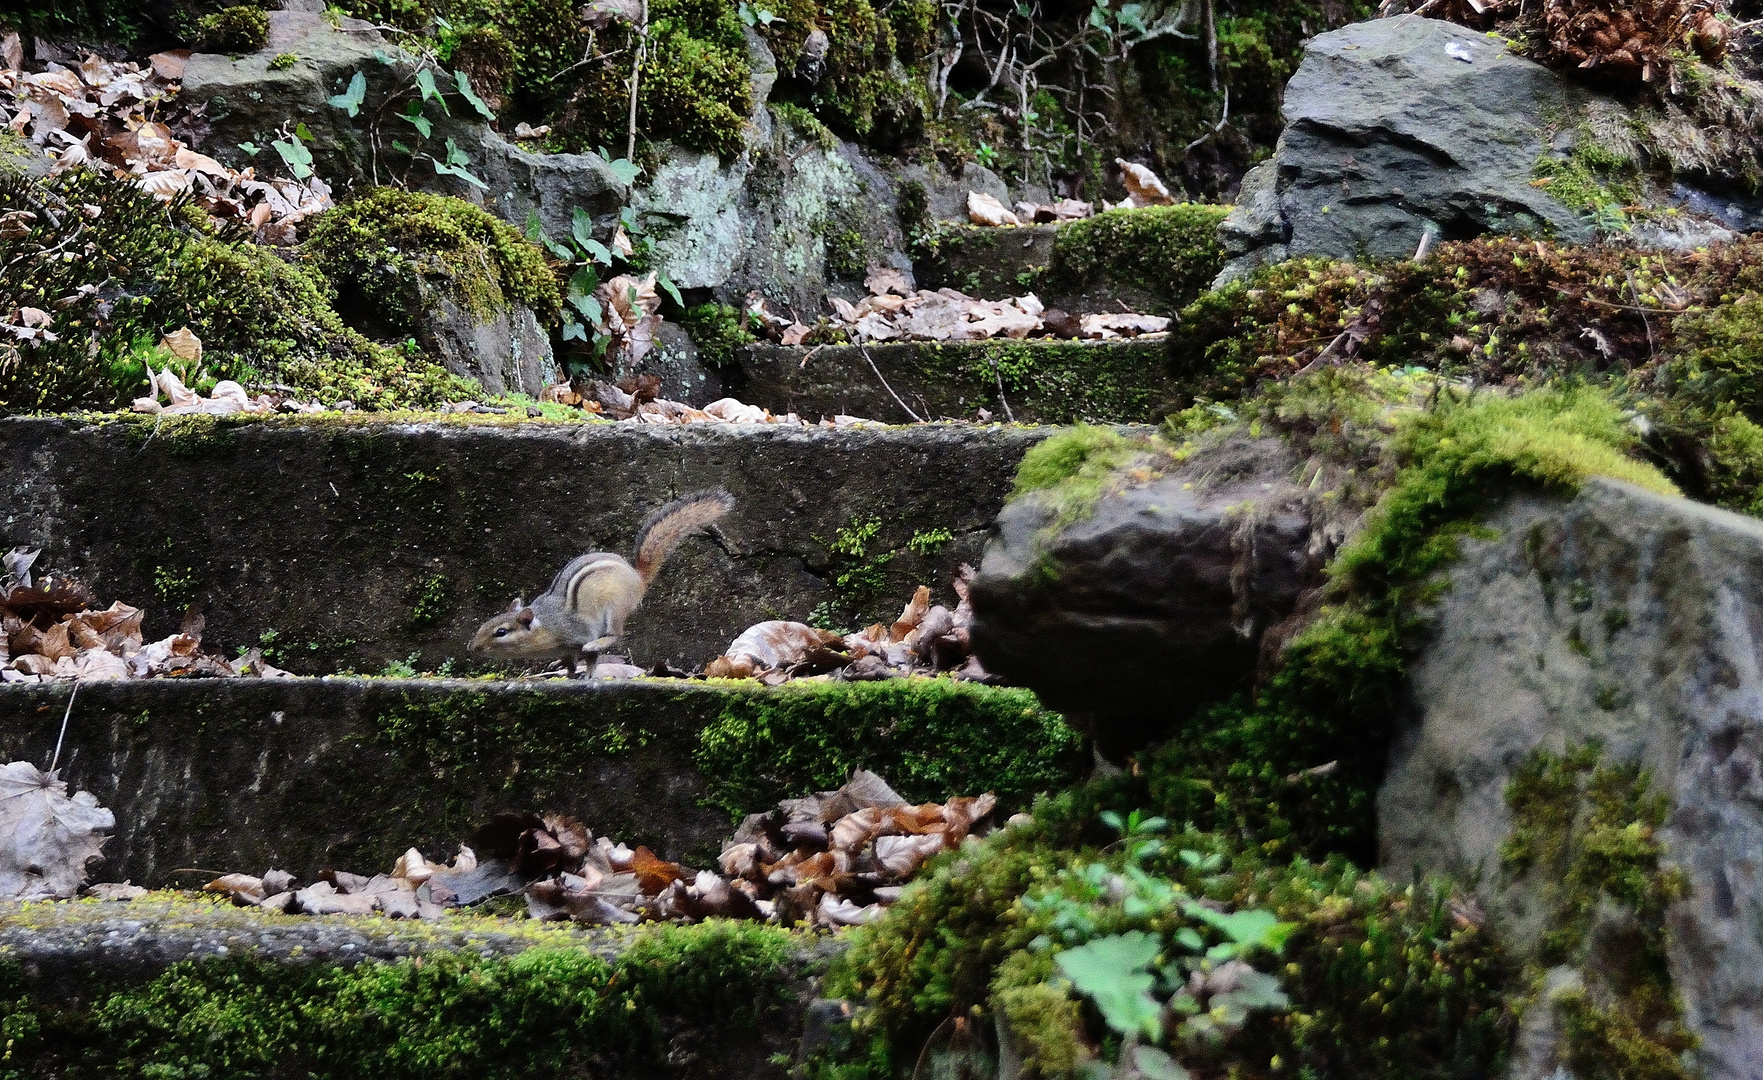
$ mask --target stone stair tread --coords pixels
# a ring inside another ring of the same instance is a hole
[[[1032,424],[1111,423],[1157,423],[1184,404],[1181,386],[1170,363],[1168,338],[1152,338],[1090,341],[1050,339],[871,343],[863,345],[789,346],[756,343],[741,350],[738,375],[730,375],[729,391],[744,402],[813,419],[844,413],[893,423],[949,419],[1004,421]]]
[[[241,420],[185,417],[96,423],[64,418],[0,419],[0,512],[9,523],[4,544],[44,547],[38,567],[68,571],[93,587],[105,604],[117,599],[146,609],[149,641],[176,631],[185,604],[198,603],[207,620],[205,641],[229,651],[266,644],[270,663],[301,673],[376,671],[408,659],[422,671],[465,657],[464,642],[481,621],[543,588],[557,569],[585,550],[630,551],[638,526],[653,508],[681,493],[721,485],[737,498],[717,537],[693,537],[669,560],[629,625],[625,650],[643,667],[665,660],[691,670],[716,657],[745,627],[769,617],[803,618],[822,604],[848,605],[853,626],[896,612],[919,583],[944,597],[961,562],[976,562],[986,530],[1007,495],[1021,455],[1047,432],[1027,427],[957,425],[831,430],[749,425],[566,424],[411,420]],[[822,541],[872,519],[880,524],[863,560],[831,555]],[[858,597],[835,588],[837,574],[887,554],[879,587]],[[947,541],[911,549],[912,537],[947,533]]]
[[[0,686],[0,760],[47,762],[69,714],[60,772],[70,788],[90,791],[117,819],[99,879],[158,887],[191,884],[180,868],[259,874],[273,866],[311,882],[323,869],[382,874],[410,846],[444,862],[472,830],[503,810],[555,811],[576,816],[591,832],[707,867],[742,815],[844,781],[852,760],[879,771],[915,802],[994,790],[1011,807],[1077,779],[1085,762],[1077,737],[1027,693],[926,678],[763,687],[754,682],[411,679],[328,677],[146,680],[81,683],[69,715],[70,684]]]

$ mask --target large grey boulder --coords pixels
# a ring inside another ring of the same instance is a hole
[[[1307,592],[1318,586],[1332,543],[1310,492],[1291,482],[1301,460],[1280,440],[1234,437],[1158,478],[1106,495],[1086,519],[1059,530],[1047,499],[1034,493],[1011,502],[1000,513],[973,588],[973,645],[985,667],[1014,684],[1030,686],[1044,702],[1084,723],[1105,754],[1127,753],[1166,735],[1201,704],[1251,685],[1264,632],[1291,615]]]
[[[1688,895],[1667,912],[1669,968],[1701,1047],[1698,1058],[1709,1080],[1749,1080],[1763,1073],[1763,710],[1763,522],[1608,481],[1593,481],[1571,503],[1535,496],[1514,499],[1490,519],[1494,538],[1466,541],[1446,595],[1433,613],[1434,634],[1411,671],[1410,705],[1401,724],[1378,805],[1382,864],[1391,876],[1406,879],[1416,867],[1473,882],[1491,918],[1519,958],[1535,958],[1539,937],[1557,918],[1535,873],[1513,879],[1502,866],[1501,848],[1516,824],[1504,796],[1517,768],[1539,748],[1557,754],[1597,742],[1605,762],[1639,764],[1672,806],[1661,833],[1667,859],[1687,875]],[[1600,970],[1622,970],[1632,940],[1621,931],[1626,912],[1606,899],[1599,907],[1587,970],[1554,970],[1551,988],[1598,982]],[[1547,1002],[1528,1010],[1513,1077],[1554,1076],[1561,1047]]]
[[[1229,261],[1220,281],[1235,279],[1264,264],[1298,256],[1397,257],[1412,255],[1426,230],[1450,240],[1499,231],[1551,232],[1562,240],[1586,240],[1590,231],[1577,215],[1530,182],[1537,159],[1549,150],[1550,133],[1576,103],[1576,93],[1561,75],[1511,52],[1501,39],[1446,22],[1411,15],[1354,24],[1313,38],[1286,89],[1282,112],[1287,125],[1271,161],[1256,167],[1245,179],[1237,209],[1220,228]]]

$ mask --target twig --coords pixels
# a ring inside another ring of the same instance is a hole
[[[888,383],[868,352],[866,346],[860,346],[861,353],[883,386],[898,404],[917,424],[926,422],[904,402]]]
[[[634,160],[638,105],[638,96],[641,64],[646,54],[649,9],[648,0],[643,0],[641,11],[641,24],[635,28],[640,38],[634,55],[630,83],[629,116],[626,160]]]
[[[1001,378],[1001,372],[999,366],[994,362],[993,367],[1000,401],[1002,405],[1008,422],[1015,423],[1013,414],[1007,400]]]
[[[1430,228],[1423,228],[1422,236],[1413,257],[1412,261],[1418,262],[1425,259],[1436,233]]]
[[[1640,313],[1643,325],[1646,331],[1649,348],[1649,359],[1656,359],[1656,346],[1650,320],[1644,308]],[[1627,283],[1631,294],[1637,303],[1642,299],[1636,285],[1632,271],[1626,273]]]
[[[48,772],[52,776],[56,770],[65,735],[68,727],[74,703],[80,683],[77,679],[73,684],[56,744]]]
[[[1304,374],[1318,369],[1351,334],[1353,328],[1348,328],[1339,334],[1313,359],[1298,370],[1297,374]]]

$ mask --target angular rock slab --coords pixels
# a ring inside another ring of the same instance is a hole
[[[1572,211],[1531,184],[1535,162],[1546,152],[1550,115],[1565,115],[1577,93],[1558,73],[1511,53],[1501,39],[1438,20],[1409,15],[1354,24],[1313,38],[1284,95],[1283,114],[1287,124],[1272,159],[1246,175],[1237,208],[1219,229],[1229,259],[1219,283],[1244,276],[1256,267],[1294,257],[1405,257],[1413,254],[1426,230],[1448,240],[1501,231],[1550,232],[1561,240],[1583,241],[1590,230]]]
[[[1597,740],[1606,762],[1641,763],[1673,808],[1662,834],[1668,860],[1686,873],[1691,891],[1669,911],[1669,963],[1709,1080],[1749,1080],[1763,1070],[1763,760],[1763,522],[1601,479],[1568,503],[1535,497],[1515,498],[1489,521],[1499,538],[1467,542],[1434,618],[1434,634],[1411,672],[1411,698],[1379,800],[1381,860],[1389,875],[1406,878],[1417,867],[1478,880],[1481,899],[1520,954],[1533,949],[1552,914],[1536,894],[1500,883],[1500,849],[1514,822],[1503,796],[1516,768],[1539,747],[1557,753]],[[1510,1076],[1548,1076],[1552,1049],[1543,1030]]]
[[[1256,670],[1262,634],[1294,611],[1304,594],[1318,585],[1330,548],[1318,526],[1310,493],[1289,481],[1300,461],[1277,439],[1243,439],[1190,459],[1181,470],[1104,497],[1091,516],[1049,536],[1053,512],[1034,494],[1012,502],[1001,511],[973,590],[973,644],[984,665],[1013,684],[1028,686],[1049,706],[1087,725],[1103,753],[1125,753],[1165,737],[1199,705],[1250,685]]]

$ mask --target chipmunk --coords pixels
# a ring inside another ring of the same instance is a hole
[[[590,676],[598,653],[613,644],[622,634],[625,620],[638,605],[654,576],[670,553],[688,536],[714,523],[732,508],[734,500],[726,491],[714,490],[688,495],[653,511],[638,531],[634,565],[615,553],[593,552],[575,558],[558,573],[547,591],[535,597],[529,606],[518,598],[507,611],[483,623],[468,645],[471,653],[500,658],[557,660],[570,665],[584,659]]]

